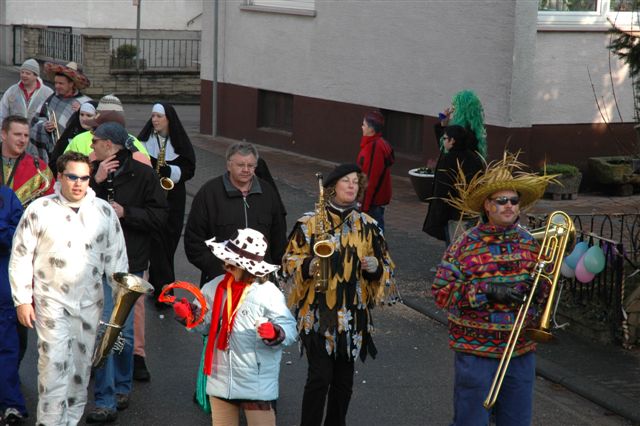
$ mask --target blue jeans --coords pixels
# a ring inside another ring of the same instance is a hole
[[[454,418],[452,426],[484,426],[489,424],[490,411],[485,409],[483,405],[490,388],[500,360],[493,358],[486,358],[468,354],[455,352],[454,412]],[[535,378],[535,356],[533,352],[511,359],[496,404],[492,409],[497,426],[530,426],[532,418],[532,403]]]
[[[133,366],[133,354],[134,350],[133,341],[134,332],[133,327],[133,321],[134,317],[132,309],[125,323],[121,333],[125,340],[124,348],[121,353],[112,352],[107,356],[103,366],[95,371],[95,383],[94,387],[95,403],[96,407],[112,410],[116,410],[116,401],[115,394],[129,394],[132,388]],[[108,322],[111,316],[113,308],[113,301],[111,288],[105,275],[103,278],[104,300],[104,309],[101,321]],[[142,272],[133,274],[142,278]]]
[[[375,219],[378,223],[379,228],[384,232],[384,213],[385,207],[383,206],[371,206],[370,210],[366,213],[370,216]]]

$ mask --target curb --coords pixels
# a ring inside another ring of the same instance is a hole
[[[536,373],[540,376],[550,381],[561,385],[580,396],[606,409],[631,421],[635,424],[640,424],[640,413],[638,402],[609,390],[592,381],[571,373],[554,362],[544,358],[538,354],[536,357]],[[408,298],[401,301],[404,305],[444,325],[447,325],[447,316],[445,312],[441,310],[433,309],[421,300]]]

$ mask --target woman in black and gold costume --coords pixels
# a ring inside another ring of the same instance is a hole
[[[394,265],[389,255],[386,243],[375,221],[367,214],[359,212],[357,201],[364,191],[364,176],[356,164],[343,164],[335,168],[323,182],[327,201],[314,212],[299,219],[291,233],[287,249],[283,258],[283,271],[290,289],[289,302],[295,309],[300,337],[307,355],[309,365],[302,406],[302,425],[321,425],[327,394],[328,398],[325,425],[344,425],[353,386],[354,362],[359,356],[363,362],[369,354],[374,358],[377,352],[371,336],[373,325],[369,310],[377,303],[396,300],[396,292],[393,275]],[[314,256],[313,246],[322,230],[336,250],[328,259],[327,290],[318,289],[319,258]],[[324,215],[322,209],[326,211],[326,221],[318,220],[318,215]]]

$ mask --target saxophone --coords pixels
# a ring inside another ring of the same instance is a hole
[[[33,201],[38,198],[46,192],[51,186],[51,180],[40,168],[40,164],[38,158],[34,157],[34,163],[36,170],[38,174],[42,179],[43,183],[39,188],[35,190],[27,197],[21,202],[24,209]]]
[[[155,135],[158,141],[160,150],[158,154],[155,172],[160,174],[160,168],[166,165],[166,161],[165,159],[167,139],[165,136],[162,141],[159,133],[155,132]],[[160,184],[163,190],[168,191],[172,190],[174,187],[174,182],[168,177],[160,177]]]
[[[335,250],[334,244],[329,239],[329,235],[327,231],[330,225],[328,220],[326,208],[326,203],[323,184],[323,177],[321,173],[316,173],[316,177],[319,185],[319,199],[315,206],[315,229],[313,251],[314,255],[319,258],[319,263],[315,277],[315,291],[320,292],[326,292],[328,288],[328,284],[330,272],[330,266],[329,261]]]

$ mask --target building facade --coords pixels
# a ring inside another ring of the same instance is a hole
[[[473,89],[483,102],[488,130],[489,157],[495,158],[506,148],[523,151],[523,159],[529,163],[570,162],[585,168],[588,156],[623,154],[633,139],[633,95],[626,67],[607,51],[609,18],[624,26],[632,23],[631,13],[611,11],[625,3],[613,0],[594,0],[581,2],[516,0],[462,1],[403,1],[247,0],[234,2],[204,2],[202,20],[201,131],[210,133],[215,122],[218,135],[255,142],[335,161],[353,161],[357,152],[363,113],[373,108],[381,108],[387,119],[387,137],[395,148],[398,161],[394,173],[422,164],[439,155],[432,129],[438,113],[450,104],[452,95],[463,89]],[[213,77],[217,78],[217,110],[213,121]],[[217,70],[214,74],[214,55],[217,55]],[[217,20],[217,38],[212,34]]]

